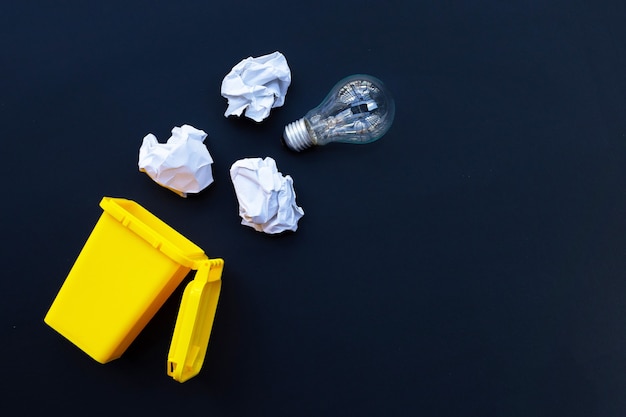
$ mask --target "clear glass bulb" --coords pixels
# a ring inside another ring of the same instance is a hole
[[[287,125],[284,130],[283,141],[288,148],[298,152],[313,146],[319,146],[334,142],[361,144],[370,143],[382,137],[392,125],[395,113],[395,105],[391,95],[382,82],[373,76],[362,74],[356,74],[345,78],[335,85],[323,101],[315,108],[311,110],[302,118]]]

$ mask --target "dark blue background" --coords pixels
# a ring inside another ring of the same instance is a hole
[[[66,412],[96,415],[323,416],[626,416],[626,4],[622,1],[321,1],[309,3],[276,0],[264,2],[154,1],[4,1],[0,7],[0,105],[3,193],[1,222],[3,275],[0,281],[0,324],[4,406],[14,405],[25,415]],[[200,375],[181,385],[166,376],[166,357],[181,292],[179,288],[121,358],[104,366],[97,364],[43,323],[44,315],[102,210],[97,206],[103,195],[136,200],[205,250],[210,257],[224,257],[223,290],[205,364]],[[332,145],[300,154],[289,153],[279,142],[283,127],[317,105],[337,80],[356,72],[375,74],[395,93],[397,112],[394,126],[382,140],[366,146]],[[228,169],[237,158],[273,156],[281,172],[293,176],[299,204],[306,210],[296,233],[273,238],[241,225]],[[213,186],[185,200],[158,186],[136,168],[142,136],[151,132],[164,142],[173,127],[186,123],[207,131],[206,145],[215,159]],[[284,104],[262,123],[222,117],[227,103],[220,95],[221,80],[238,61],[278,50],[286,56],[294,76]]]

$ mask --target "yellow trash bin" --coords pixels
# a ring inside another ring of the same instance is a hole
[[[57,295],[44,320],[50,326],[100,363],[106,363],[121,356],[130,344],[191,270],[196,270],[194,279],[185,287],[168,356],[167,373],[179,382],[183,382],[199,373],[205,356],[221,287],[223,259],[209,259],[200,248],[134,201],[117,198],[104,197],[100,203],[103,213],[96,224]]]

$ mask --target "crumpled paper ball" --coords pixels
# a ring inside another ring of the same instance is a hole
[[[239,214],[242,219],[241,224],[269,234],[275,234],[287,231],[296,231],[298,221],[304,214],[303,209],[296,204],[296,196],[293,184],[293,180],[289,175],[284,176],[278,171],[275,160],[270,157],[263,158],[247,158],[236,161],[230,168],[230,174],[239,204]]]
[[[186,197],[188,193],[198,193],[214,182],[211,165],[213,160],[203,141],[208,135],[203,131],[186,124],[180,127],[175,127],[171,130],[172,136],[164,144],[158,142],[156,137],[151,133],[145,136],[139,151],[139,159],[138,164],[140,172],[144,172],[160,185],[173,191],[181,196]]]
[[[224,78],[221,87],[221,95],[228,100],[228,107],[224,115],[226,117],[233,115],[240,116],[245,110],[245,116],[258,122],[268,117],[272,108],[279,107],[284,104],[286,92],[291,82],[291,72],[284,55],[278,51],[273,53],[255,58],[249,57],[238,63]]]

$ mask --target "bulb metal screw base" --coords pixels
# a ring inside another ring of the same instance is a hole
[[[314,145],[313,141],[308,131],[306,123],[304,118],[302,118],[285,126],[283,136],[284,144],[290,149],[299,152],[304,150]]]

